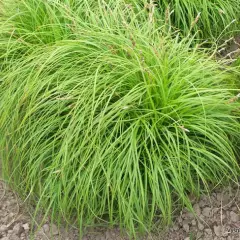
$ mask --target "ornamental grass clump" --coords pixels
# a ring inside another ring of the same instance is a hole
[[[161,16],[165,18],[167,22],[181,31],[185,36],[191,34],[195,35],[201,39],[214,39],[219,37],[219,35],[234,34],[233,32],[239,30],[240,24],[239,22],[240,18],[239,12],[240,12],[240,0],[215,0],[211,1],[207,0],[141,0],[130,0],[135,5],[143,7],[148,11],[153,8],[155,8],[155,12],[159,12]]]
[[[87,29],[91,24],[100,28],[104,27],[110,31],[115,31],[115,28],[127,28],[128,24],[133,24],[137,27],[146,21],[148,17],[143,9],[138,9],[135,15],[136,9],[127,4],[122,0],[115,1],[111,0],[106,1],[101,0],[96,4],[96,0],[83,0],[79,1],[73,0],[68,0],[63,2],[56,0],[49,1],[37,0],[24,0],[20,1],[14,0],[8,0],[1,3],[0,8],[0,68],[8,67],[8,62],[12,63],[15,59],[24,57],[37,48],[46,45],[50,45],[62,40],[74,40],[79,39],[85,30],[84,25],[88,24]],[[161,26],[163,22],[159,16],[155,21]],[[146,31],[150,31],[154,26],[150,26]]]
[[[14,50],[16,40],[9,39],[5,52],[1,52],[1,58],[5,65],[2,71],[2,80],[0,90],[0,132],[1,136],[0,145],[4,176],[22,195],[36,205],[36,211],[42,209],[54,219],[62,219],[79,227],[106,225],[110,226],[117,225],[128,230],[129,234],[136,237],[136,233],[150,231],[158,218],[165,224],[170,224],[172,217],[172,212],[177,203],[191,208],[189,194],[199,195],[202,191],[209,191],[209,186],[231,183],[237,180],[239,170],[235,140],[239,138],[239,122],[234,113],[240,102],[234,100],[237,93],[231,72],[196,48],[191,48],[191,40],[170,37],[149,21],[140,21],[133,11],[125,12],[117,5],[109,16],[100,11],[97,17],[93,14],[84,22],[77,14],[74,38],[66,38],[43,44],[33,44],[21,57]],[[130,19],[127,23],[126,16]]]

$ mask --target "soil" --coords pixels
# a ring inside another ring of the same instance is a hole
[[[230,187],[220,190],[216,190],[209,196],[206,195],[197,200],[192,199],[196,217],[186,209],[183,209],[176,218],[172,226],[166,231],[158,234],[154,234],[144,237],[144,240],[216,240],[235,240],[240,239],[240,191],[235,187]],[[58,228],[57,225],[46,222],[40,226],[35,222],[33,220],[27,206],[19,198],[6,184],[3,180],[0,183],[0,240],[28,240],[32,239],[37,240],[79,240],[79,232],[75,229],[65,229],[64,227]],[[127,240],[128,238],[121,235],[119,229],[115,228],[116,229],[103,230],[95,228],[89,231],[81,240]]]
[[[217,56],[221,59],[230,59],[233,63],[238,57],[239,59],[240,53],[240,35],[238,35],[229,39],[225,40],[218,51],[219,56]]]

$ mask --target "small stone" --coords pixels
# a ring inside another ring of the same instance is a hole
[[[235,205],[233,208],[232,206],[232,211],[238,211],[238,209]]]
[[[213,240],[212,237],[213,236],[206,235],[204,238],[204,240]]]
[[[43,227],[42,227],[45,233],[49,233],[50,229],[49,225],[48,224],[44,224]]]
[[[6,217],[8,213],[6,212],[8,211],[0,211],[0,216],[2,217]]]
[[[182,220],[183,219],[187,218],[184,216],[187,214],[183,213],[181,215]]]
[[[24,229],[19,223],[17,224],[13,227],[13,231],[15,235],[20,236],[24,231]]]
[[[230,202],[230,198],[229,193],[224,193],[222,197],[222,201],[223,205],[225,205],[229,203]]]
[[[16,235],[14,234],[10,236],[9,239],[10,240],[22,240]]]
[[[93,239],[97,240],[101,240],[101,236],[97,235],[93,237],[95,238]],[[85,240],[89,240],[87,239],[82,239]]]
[[[46,235],[41,227],[35,234],[36,236],[41,237],[43,234],[43,236]]]
[[[185,224],[190,224],[191,223],[190,219],[185,219],[184,221],[183,219],[182,225]]]
[[[179,227],[176,223],[173,227],[174,232],[175,231],[178,231],[179,229]]]
[[[203,207],[207,206],[209,204],[203,199],[199,201],[199,204],[200,208]]]
[[[185,213],[185,214],[184,218],[189,220],[190,219],[194,218],[194,214],[192,212],[189,212]]]
[[[8,214],[8,217],[11,218],[15,216],[15,214],[11,212],[11,213]]]
[[[106,236],[106,240],[111,240],[112,239],[111,232],[110,231],[106,231],[105,236]]]
[[[212,235],[212,230],[208,228],[209,229],[206,229],[204,230],[207,235]]]
[[[9,201],[7,201],[6,204],[7,206],[11,206],[13,203]]]
[[[8,226],[7,225],[3,225],[1,226],[0,227],[0,232],[4,232],[8,230]]]
[[[226,238],[230,233],[231,235],[230,229],[226,229],[222,230],[222,235],[224,238],[224,240],[226,240]]]
[[[190,237],[188,237],[183,240],[190,240]]]
[[[59,234],[59,231],[56,225],[54,224],[52,224],[51,227],[51,232],[53,236],[55,236]]]
[[[216,198],[220,203],[222,200],[222,193],[217,193]]]
[[[87,240],[89,239],[85,236],[81,239],[83,240]]]
[[[22,227],[23,227],[25,231],[29,231],[30,229],[29,224],[27,223],[23,224]]]
[[[204,228],[204,225],[202,223],[198,222],[198,228],[201,232]]]
[[[216,236],[220,237],[222,234],[222,227],[220,226],[214,226],[214,232],[216,235]]]
[[[200,239],[202,237],[203,233],[199,231],[198,230],[196,237],[196,239]]]
[[[1,240],[9,240],[9,238],[8,237],[5,237],[1,238]]]
[[[196,220],[195,219],[191,221],[192,226],[196,226]]]
[[[183,227],[184,231],[188,233],[190,229],[188,224],[184,223],[186,224],[183,224]]]
[[[183,221],[181,217],[179,217],[177,221],[180,223],[182,223],[182,221]]]
[[[220,209],[218,208],[213,208],[212,211],[213,214],[217,214],[218,213]]]
[[[231,221],[236,222],[240,221],[239,220],[239,215],[232,211],[231,210],[230,215]]]
[[[201,210],[199,204],[197,203],[193,205],[193,208],[197,216],[198,214],[198,217],[201,213]]]
[[[212,216],[211,215],[211,208],[207,207],[205,207],[202,212],[203,216],[208,217]]]
[[[95,237],[97,238],[94,239],[99,240],[105,240],[107,239],[103,236],[99,236],[101,235]]]
[[[217,194],[218,193],[212,193],[212,196],[216,198]]]

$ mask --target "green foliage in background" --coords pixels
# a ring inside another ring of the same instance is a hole
[[[215,39],[219,37],[219,35],[227,35],[227,33],[232,32],[239,31],[240,27],[240,0],[171,0],[131,0],[129,1],[135,5],[143,7],[149,12],[154,11],[154,15],[159,14],[170,24],[178,29],[186,36],[190,34],[196,35],[199,39]]]

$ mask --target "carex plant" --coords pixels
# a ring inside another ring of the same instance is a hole
[[[27,8],[14,15],[1,18],[1,47],[2,79],[0,89],[0,146],[4,177],[26,198],[30,199],[36,206],[36,211],[42,209],[56,221],[61,219],[80,228],[99,225],[111,226],[118,225],[123,229],[127,229],[130,235],[135,237],[138,232],[150,231],[154,225],[156,218],[160,218],[163,224],[170,224],[172,217],[172,211],[176,204],[181,204],[191,208],[189,193],[198,195],[203,191],[208,191],[210,186],[236,182],[239,172],[236,141],[239,137],[239,122],[235,113],[240,104],[236,99],[237,90],[230,69],[215,61],[205,53],[194,47],[190,39],[167,33],[164,24],[161,28],[153,19],[154,15],[149,16],[118,1],[107,3],[98,0],[92,7],[91,2],[81,1],[79,6],[72,1],[65,3],[29,0],[19,2],[19,8]],[[42,10],[42,16],[33,12],[42,8],[43,4],[51,14]],[[42,17],[42,21],[34,21]]]
[[[161,16],[165,18],[166,22],[174,27],[179,30],[185,36],[193,34],[197,36],[198,40],[203,40],[213,41],[221,36],[221,37],[230,36],[234,35],[236,31],[239,31],[240,25],[239,21],[240,19],[240,0],[215,0],[211,1],[207,0],[129,0],[133,5],[144,8],[148,11],[150,9],[154,8]]]

